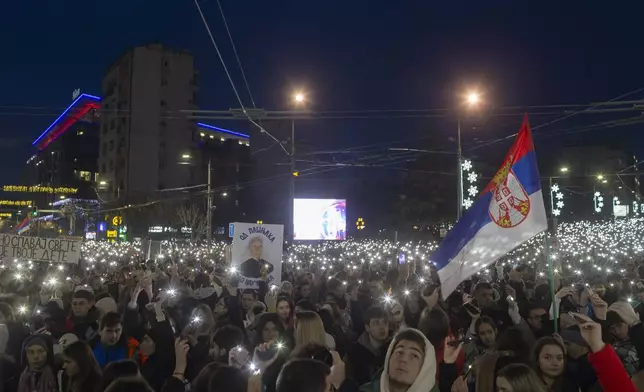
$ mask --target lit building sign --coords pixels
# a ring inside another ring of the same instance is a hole
[[[226,134],[235,136],[246,139],[249,139],[250,137],[249,135],[237,132],[222,128],[210,125],[203,123],[197,123],[197,126],[211,131],[218,132]]]
[[[85,237],[88,240],[95,240],[96,238],[96,232],[86,232]]]
[[[191,234],[192,232],[192,228],[190,227],[183,227],[180,229],[181,233],[186,234]]]
[[[3,185],[2,191],[7,192],[33,193],[48,193],[52,194],[56,193],[75,194],[78,192],[78,188],[64,187],[35,186],[17,185]]]
[[[106,237],[109,238],[116,238],[118,234],[117,231],[118,230],[107,230],[106,233]]]
[[[115,226],[120,226],[123,222],[122,216],[114,216],[112,219],[112,225]]]
[[[98,227],[98,231],[102,232],[106,230],[106,223],[104,222],[99,222]]]
[[[177,231],[178,230],[171,227],[155,226],[149,227],[148,232],[149,233],[176,233]]]
[[[65,199],[56,201],[52,203],[52,206],[59,206],[68,204],[72,203],[83,204],[98,204],[98,200],[92,199],[83,199],[71,198],[67,198]]]
[[[12,213],[0,213],[0,218],[9,217],[9,218],[12,217]]]
[[[30,207],[31,205],[31,201],[19,200],[0,200],[0,206],[13,206],[26,207]]]

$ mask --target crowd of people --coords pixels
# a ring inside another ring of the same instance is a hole
[[[436,243],[393,244],[382,240],[293,246],[285,254],[280,285],[261,284],[254,290],[242,288],[224,244],[195,248],[175,246],[148,261],[139,245],[86,243],[83,260],[78,266],[51,265],[19,260],[9,262],[0,271],[0,392],[101,392],[105,391],[284,392],[423,392],[632,391],[644,389],[644,325],[639,321],[644,299],[644,269],[641,239],[624,233],[631,242],[618,237],[617,230],[643,232],[642,220],[604,223],[603,231],[585,223],[564,226],[550,248],[558,263],[550,280],[544,270],[543,239],[536,239],[461,284],[457,291],[444,298],[430,257]],[[595,242],[585,248],[569,244],[572,239]],[[404,264],[396,256],[400,250],[408,255]]]

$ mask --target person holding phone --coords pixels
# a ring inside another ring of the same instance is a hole
[[[499,305],[494,299],[494,290],[492,286],[489,282],[479,282],[475,287],[473,291],[474,300],[469,302],[465,302],[463,306],[467,311],[471,319],[470,328],[470,332],[475,333],[475,324],[477,319],[482,316],[486,316],[492,319],[500,332],[514,325],[506,309]]]

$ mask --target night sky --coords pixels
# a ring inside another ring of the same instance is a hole
[[[644,4],[614,7],[599,1],[553,2],[474,2],[330,0],[326,1],[279,1],[221,0],[223,7],[257,106],[269,109],[287,109],[290,91],[301,88],[307,91],[312,109],[341,110],[454,108],[464,87],[479,85],[491,106],[577,104],[604,101],[644,86],[641,21]],[[105,2],[32,0],[3,2],[0,13],[0,166],[0,183],[18,182],[19,170],[32,152],[30,143],[69,105],[74,88],[100,96],[100,82],[108,66],[131,46],[159,42],[174,48],[190,50],[195,56],[201,76],[199,106],[203,109],[227,109],[238,105],[192,0],[114,0]],[[454,120],[418,120],[334,122],[304,128],[306,142],[320,148],[341,148],[399,139],[422,140],[425,147],[454,148],[446,136],[455,129]],[[235,61],[216,0],[202,0],[202,7],[246,105],[251,104]],[[500,116],[487,119],[480,131],[466,130],[463,143],[472,145],[517,131],[521,116]],[[594,142],[621,138],[638,150],[640,142],[632,128],[617,128],[609,132],[595,131],[583,136]],[[577,116],[534,132],[538,146],[540,135],[600,120],[585,116]],[[562,115],[531,116],[533,125],[545,123]],[[233,129],[246,132],[247,124],[218,124]],[[505,152],[510,142],[489,147]],[[564,143],[568,140],[551,137],[548,142]],[[400,143],[396,146],[418,147],[418,143]],[[643,92],[625,99],[644,99]],[[630,118],[637,113],[621,114]]]

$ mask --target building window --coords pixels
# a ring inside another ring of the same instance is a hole
[[[103,123],[102,130],[104,135],[105,134],[106,134],[108,130],[107,125],[107,123]]]
[[[107,143],[104,142],[102,146],[102,154],[103,156],[107,155]]]
[[[163,78],[161,81],[161,86],[167,86],[168,82],[167,79]]]
[[[115,141],[111,140],[109,142],[109,151],[113,151],[114,149],[114,142]]]
[[[79,174],[79,179],[85,181],[90,182],[91,180],[91,172],[87,171],[80,171]]]

